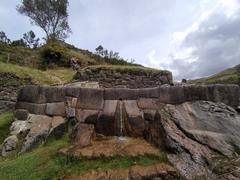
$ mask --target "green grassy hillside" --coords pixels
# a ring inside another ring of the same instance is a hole
[[[193,84],[236,84],[240,85],[240,65],[238,65],[236,66],[228,69],[221,72],[217,74],[206,78],[202,78],[194,80],[189,80],[188,83]]]

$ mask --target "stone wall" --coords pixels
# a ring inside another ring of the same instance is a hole
[[[120,88],[147,88],[156,87],[163,84],[171,84],[173,83],[172,78],[172,73],[168,71],[151,72],[147,73],[143,71],[129,72],[128,71],[124,72],[117,72],[109,70],[105,70],[101,69],[102,70],[89,70],[81,71],[77,73],[75,78],[80,81],[98,82],[102,88],[113,88],[111,87]]]

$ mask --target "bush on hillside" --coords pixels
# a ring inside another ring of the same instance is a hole
[[[57,44],[51,43],[42,47],[40,53],[42,60],[42,67],[45,68],[51,68],[55,66],[68,66],[68,58],[65,52],[66,52],[66,49],[62,46],[61,46]]]

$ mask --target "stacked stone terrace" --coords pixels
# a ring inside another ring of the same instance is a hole
[[[97,132],[107,135],[118,135],[119,127],[116,116],[119,105],[119,101],[123,101],[124,109],[124,114],[128,123],[125,123],[124,135],[135,136],[143,136],[145,120],[153,117],[162,104],[178,104],[190,101],[195,101],[202,100],[216,102],[221,102],[236,108],[239,104],[239,86],[231,85],[214,85],[204,86],[171,86],[143,89],[92,89],[72,87],[53,87],[27,86],[21,89],[18,96],[18,101],[16,105],[16,111],[27,110],[29,114],[45,115],[53,117],[58,116],[70,118],[75,118],[80,122],[94,124]]]

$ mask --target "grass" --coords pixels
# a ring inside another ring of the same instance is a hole
[[[205,78],[198,79],[194,80],[190,80],[189,83],[204,84],[235,84],[239,84],[240,82],[240,75],[238,71],[239,66],[238,68],[237,66],[233,68],[230,68],[224,71],[212,76]]]
[[[73,77],[75,73],[73,70],[65,68],[60,68],[51,70],[43,71],[36,69],[28,67],[25,67],[14,64],[9,63],[5,63],[0,61],[0,73],[11,73],[19,77],[20,78],[31,78],[32,82],[35,84],[44,84],[48,85],[59,84],[64,83],[70,81]]]
[[[13,118],[13,113],[11,112],[7,112],[0,114],[0,144],[2,144],[4,140],[7,136],[9,132],[9,128],[12,122]]]
[[[24,180],[33,179],[60,179],[64,177],[69,176],[79,175],[83,173],[88,172],[92,170],[103,169],[101,170],[110,169],[116,169],[118,168],[125,169],[129,167],[134,164],[145,166],[161,162],[167,162],[166,156],[163,152],[160,156],[153,156],[147,155],[136,157],[119,157],[105,158],[103,157],[95,159],[77,159],[61,155],[57,152],[60,148],[65,147],[69,145],[68,140],[68,136],[66,136],[62,139],[58,140],[51,140],[37,149],[31,152],[18,156],[5,159],[4,158],[0,159],[0,175],[1,179],[7,180],[18,179],[26,179]]]
[[[150,74],[157,73],[168,74],[171,72],[164,70],[160,70],[146,67],[140,66],[133,66],[123,65],[125,66],[119,65],[93,65],[95,66],[90,66],[83,69],[82,71],[91,71],[97,73],[99,73],[101,70],[106,71],[113,71],[123,73],[141,73],[141,72],[145,74]]]

